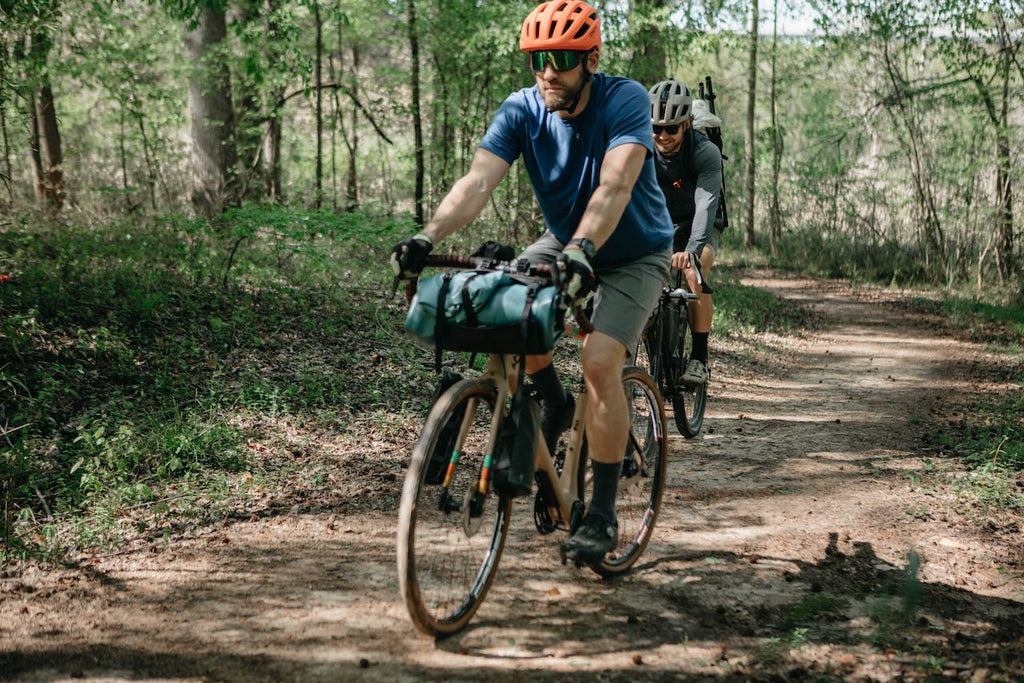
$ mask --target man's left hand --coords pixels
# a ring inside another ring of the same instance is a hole
[[[558,266],[562,273],[563,285],[563,292],[573,299],[574,303],[578,306],[583,307],[593,295],[597,288],[597,279],[592,267],[582,249],[574,247],[565,248],[558,260]]]

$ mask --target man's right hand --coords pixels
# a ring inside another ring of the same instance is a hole
[[[703,289],[703,276],[700,267],[700,261],[698,256],[692,252],[683,251],[672,254],[672,267],[683,271],[684,277],[687,283],[687,288],[692,292],[698,294],[702,293]]]
[[[397,278],[416,278],[422,270],[426,264],[426,260],[431,251],[433,246],[431,238],[426,234],[421,232],[412,237],[403,239],[391,249],[390,263]]]

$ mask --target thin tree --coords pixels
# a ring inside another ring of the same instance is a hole
[[[779,187],[783,146],[783,141],[778,118],[777,67],[778,39],[778,14],[779,4],[778,0],[773,1],[773,28],[771,62],[770,104],[771,114],[772,148],[772,171],[771,192],[769,208],[769,242],[772,255],[777,254],[778,244],[781,239],[781,215],[779,195],[780,191]]]
[[[313,4],[314,12],[315,34],[314,76],[315,90],[315,127],[316,147],[315,170],[315,207],[318,211],[322,207],[323,191],[323,110],[322,65],[323,47],[322,28],[323,24],[321,19],[319,2],[314,0]]]
[[[415,0],[407,0],[407,10],[408,32],[411,56],[411,81],[415,163],[415,189],[414,193],[415,211],[415,221],[417,226],[422,226],[424,221],[424,158],[420,95],[419,48],[419,44],[416,23]]]
[[[281,108],[286,89],[285,85],[273,82],[264,94],[265,108],[267,112],[263,138],[263,180],[265,197],[271,201],[279,203],[283,200],[283,189],[281,167],[282,114]],[[263,29],[264,40],[263,59],[267,65],[277,64],[281,59],[283,51],[280,36],[282,30],[279,21],[280,0],[265,0],[264,8],[266,17]]]
[[[746,122],[745,145],[746,178],[745,189],[745,246],[754,246],[755,240],[755,227],[754,223],[755,207],[755,174],[756,170],[755,149],[755,114],[757,62],[759,19],[758,0],[751,0],[751,29],[749,43],[748,89],[748,101]]]

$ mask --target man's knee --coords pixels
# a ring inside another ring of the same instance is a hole
[[[582,363],[584,376],[589,386],[599,386],[605,383],[617,385],[626,357],[626,349],[620,342],[599,332],[595,332],[588,339],[583,351]]]
[[[702,249],[700,259],[702,272],[707,272],[714,266],[716,253],[714,248],[708,244]]]

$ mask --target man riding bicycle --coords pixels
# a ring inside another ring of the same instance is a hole
[[[421,233],[397,243],[390,258],[396,274],[415,277],[435,243],[471,223],[480,213],[516,158],[522,157],[546,223],[547,231],[521,254],[533,263],[556,263],[563,273],[565,293],[581,304],[594,295],[593,332],[585,340],[582,359],[584,379],[591,402],[585,423],[593,472],[592,497],[582,524],[565,546],[566,552],[585,562],[598,561],[617,544],[615,501],[628,432],[628,414],[620,376],[629,349],[634,349],[669,272],[673,228],[655,178],[647,93],[638,82],[597,72],[601,39],[598,11],[580,0],[542,3],[528,15],[521,28],[520,43],[536,79],[535,86],[511,94],[499,108],[477,150],[468,173],[455,183]],[[559,433],[568,427],[574,411],[573,399],[561,384],[549,354],[526,358],[526,369],[543,397],[542,432],[552,452]]]
[[[714,224],[722,190],[722,156],[717,146],[692,126],[692,94],[685,84],[671,79],[658,83],[649,90],[657,179],[665,197],[668,210],[675,228],[672,261],[672,268],[683,269],[690,290],[699,295],[698,302],[688,308],[693,340],[692,352],[680,381],[687,386],[704,385],[708,379],[708,341],[713,315],[713,295],[703,292],[692,264],[693,256],[697,254],[697,266],[706,278],[714,263],[722,231]]]

